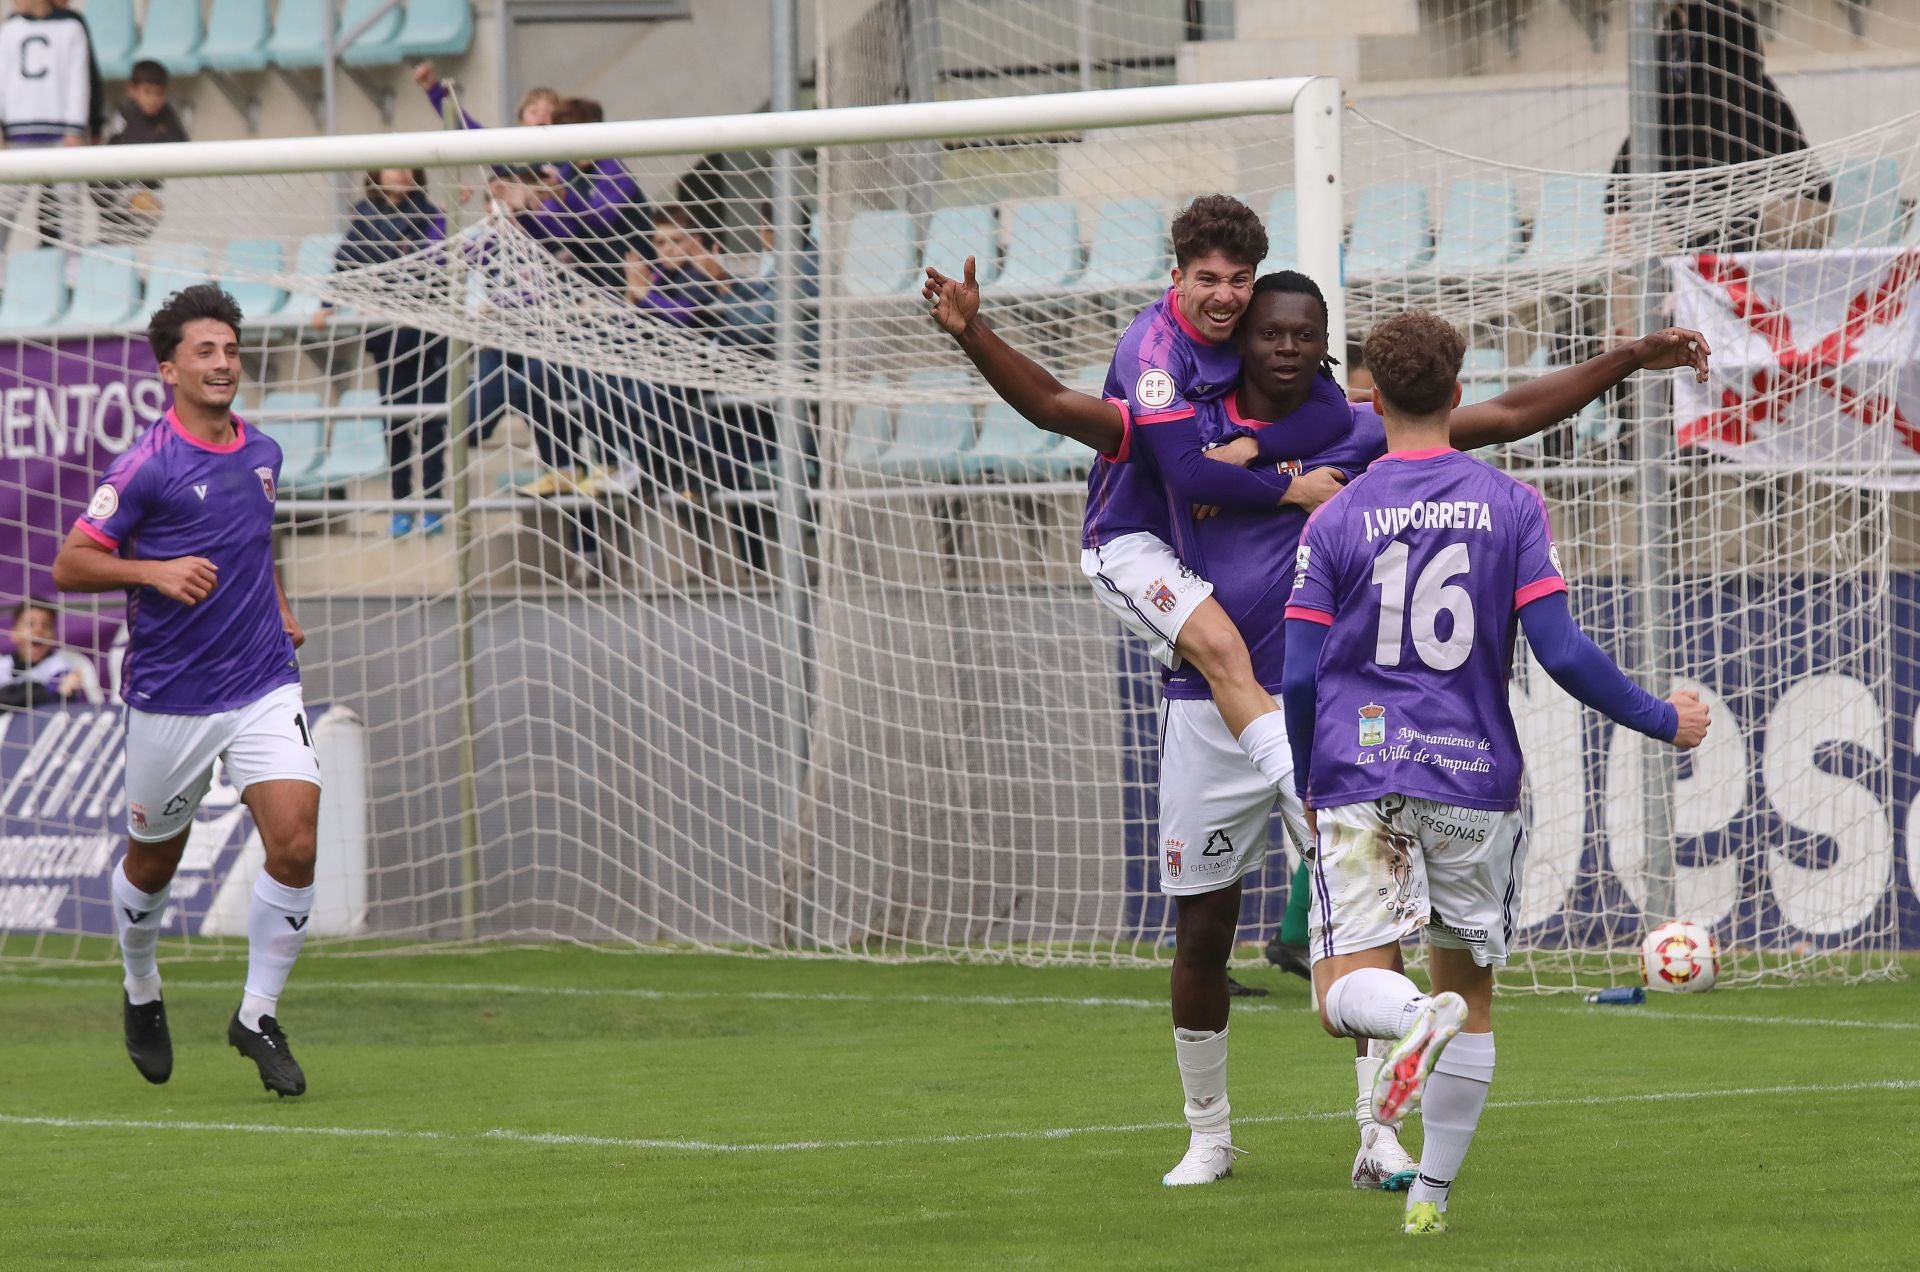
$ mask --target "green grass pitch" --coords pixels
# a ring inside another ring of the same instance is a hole
[[[166,966],[177,1069],[165,1088],[143,1083],[122,1054],[115,969],[17,967],[0,976],[0,1268],[871,1268],[913,1272],[937,1268],[1911,1268],[1920,1265],[1913,1113],[1920,1105],[1920,996],[1911,982],[1660,998],[1641,1008],[1589,1007],[1568,996],[1498,1002],[1499,1076],[1444,1237],[1413,1241],[1397,1233],[1400,1198],[1352,1191],[1351,1048],[1317,1029],[1301,981],[1250,971],[1274,996],[1235,1009],[1230,1089],[1243,1156],[1231,1180],[1171,1191],[1158,1184],[1185,1146],[1165,1003],[1166,971],[874,965],[520,949],[416,956],[306,958],[281,1011],[311,1085],[305,1099],[276,1101],[223,1039],[243,971],[238,961]]]

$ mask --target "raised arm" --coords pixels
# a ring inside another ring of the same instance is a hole
[[[1002,341],[980,317],[974,258],[966,258],[962,281],[955,281],[929,266],[922,296],[931,304],[930,317],[952,337],[996,393],[1025,419],[1041,429],[1071,437],[1111,459],[1121,458],[1128,444],[1125,414],[1112,402],[1066,388],[1046,370]]]
[[[1691,367],[1701,383],[1707,382],[1710,351],[1705,336],[1696,331],[1671,327],[1635,340],[1577,365],[1515,386],[1492,400],[1455,410],[1449,429],[1455,446],[1466,449],[1513,441],[1533,435],[1574,414],[1638,371]]]
[[[1708,727],[1708,709],[1692,691],[1679,690],[1663,702],[1632,682],[1604,652],[1580,630],[1570,614],[1565,591],[1556,591],[1529,601],[1519,611],[1521,623],[1535,657],[1543,669],[1572,696],[1621,725],[1686,750],[1699,745]]]

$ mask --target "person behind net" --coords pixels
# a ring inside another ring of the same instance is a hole
[[[272,437],[232,414],[242,372],[239,305],[218,287],[201,283],[172,294],[150,319],[148,338],[174,405],[111,465],[53,563],[54,584],[66,591],[127,593],[129,640],[125,664],[127,849],[110,880],[113,916],[124,964],[123,1020],[127,1053],[142,1076],[158,1085],[171,1077],[174,1056],[155,955],[172,883],[218,757],[256,822],[266,857],[247,906],[248,963],[241,1003],[228,1023],[227,1042],[255,1064],[265,1089],[284,1097],[304,1094],[307,1082],[277,1018],[278,1001],[307,933],[312,907],[320,775],[302,697],[296,649],[305,641],[274,571],[273,522],[283,454]]]
[[[1541,494],[1451,445],[1449,417],[1459,402],[1464,339],[1434,314],[1404,312],[1374,326],[1364,346],[1391,451],[1309,518],[1286,611],[1284,698],[1298,791],[1314,820],[1312,953],[1322,1024],[1334,1036],[1391,1041],[1369,1096],[1374,1119],[1390,1127],[1422,1108],[1425,1139],[1402,1225],[1411,1236],[1445,1232],[1449,1195],[1477,1128],[1496,1065],[1491,1010],[1494,970],[1508,960],[1526,852],[1520,807],[1522,759],[1508,698],[1516,634],[1523,627],[1539,665],[1572,696],[1624,726],[1685,749],[1701,743],[1709,711],[1690,690],[1662,702],[1632,683],[1574,623]],[[1422,993],[1400,968],[1401,942],[1425,932],[1433,994]]]
[[[0,23],[0,137],[7,148],[75,147],[85,145],[91,137],[91,51],[86,25],[56,11],[50,0],[13,0],[13,13]],[[76,185],[49,185],[41,196],[40,233],[48,244],[74,239],[78,231]],[[30,185],[0,185],[0,249],[4,249]]]
[[[133,64],[126,98],[108,124],[105,145],[140,145],[185,142],[191,138],[169,100],[169,75],[164,64],[147,58]],[[156,178],[122,182],[95,182],[91,188],[92,199],[100,212],[103,242],[135,243],[150,238],[164,209],[158,197],[164,183]]]
[[[391,415],[384,420],[391,497],[397,504],[410,501],[416,496],[413,468],[415,423],[419,429],[420,494],[429,500],[444,497],[447,450],[448,348],[446,338],[405,326],[374,326],[364,333],[364,352],[375,370],[382,402],[389,407],[422,408],[417,416]],[[445,215],[427,196],[425,170],[399,168],[368,172],[333,262],[336,271],[365,267],[391,267],[405,261],[414,267],[394,283],[416,296],[432,290],[444,275],[436,254],[427,251],[445,241]],[[397,539],[411,533],[417,524],[413,511],[397,510],[391,515],[390,534]],[[430,537],[445,528],[442,513],[430,510],[419,517],[419,528]],[[332,309],[323,302],[310,320],[316,329],[331,321]]]
[[[69,700],[83,692],[85,682],[71,657],[58,644],[55,609],[43,602],[27,598],[13,607],[11,634],[13,652],[0,658],[0,707],[21,708]]]

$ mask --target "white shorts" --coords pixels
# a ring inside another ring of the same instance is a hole
[[[1372,801],[1317,810],[1319,838],[1312,869],[1310,923],[1312,956],[1316,960],[1397,943],[1425,928],[1428,941],[1437,946],[1469,950],[1479,966],[1502,966],[1507,962],[1525,855],[1525,838],[1519,813],[1457,807],[1418,797],[1388,796]]]
[[[1126,629],[1146,641],[1157,659],[1170,668],[1177,668],[1183,661],[1174,650],[1180,631],[1194,610],[1213,594],[1213,585],[1184,565],[1165,540],[1145,532],[1125,535],[1097,547],[1083,550],[1082,569],[1103,605],[1118,618]]]
[[[224,760],[230,785],[243,793],[251,784],[271,780],[298,780],[320,785],[320,776],[299,684],[281,686],[243,707],[205,716],[127,711],[126,786],[129,836],[144,843],[168,840],[189,824],[211,785],[215,758]]]
[[[1289,784],[1285,794],[1278,793],[1238,745],[1211,700],[1167,700],[1165,707],[1159,784],[1161,890],[1169,895],[1194,895],[1222,889],[1261,867],[1266,854],[1269,822],[1277,804],[1297,851],[1305,842],[1303,811]]]

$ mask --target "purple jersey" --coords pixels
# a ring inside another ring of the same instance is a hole
[[[1240,360],[1237,343],[1209,343],[1178,310],[1176,293],[1172,289],[1135,317],[1117,346],[1105,384],[1104,396],[1121,405],[1128,418],[1129,436],[1119,457],[1096,457],[1088,479],[1088,495],[1082,546],[1092,548],[1127,534],[1143,532],[1168,537],[1165,497],[1158,480],[1140,465],[1128,463],[1132,427],[1192,416],[1199,404],[1221,400],[1239,376]]]
[[[219,448],[189,435],[171,410],[110,466],[78,526],[93,539],[127,559],[164,560],[198,555],[216,566],[219,578],[211,594],[196,605],[184,605],[147,586],[129,590],[129,640],[124,675],[124,699],[132,708],[164,714],[209,715],[242,706],[300,678],[291,639],[283,626],[273,564],[272,529],[282,450],[269,436],[234,416],[235,440]]]
[[[1214,585],[1214,596],[1244,636],[1259,683],[1277,696],[1281,688],[1285,645],[1284,621],[1298,547],[1308,516],[1293,504],[1258,510],[1225,508],[1210,519],[1195,522],[1186,507],[1170,508],[1171,544],[1183,562]],[[1314,401],[1279,421],[1263,423],[1241,417],[1232,396],[1201,411],[1209,441],[1252,431],[1265,453],[1293,453],[1278,466],[1295,474],[1323,467],[1335,467],[1352,479],[1387,452],[1383,422],[1370,406],[1347,403],[1342,389],[1329,378],[1317,387]],[[1209,699],[1212,693],[1204,677],[1188,663],[1162,675],[1166,698]],[[1336,436],[1324,425],[1329,414],[1345,421]]]
[[[1565,588],[1542,499],[1538,492],[1476,459],[1449,448],[1389,454],[1313,514],[1299,550],[1297,575],[1286,616],[1330,625],[1318,671],[1309,799],[1314,807],[1334,807],[1397,794],[1479,809],[1508,810],[1518,808],[1523,761],[1507,698],[1519,608]]]

